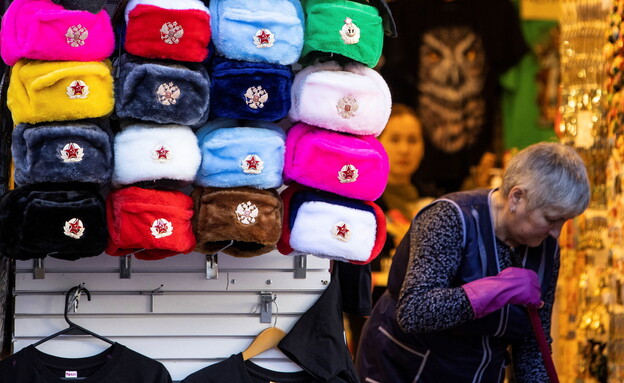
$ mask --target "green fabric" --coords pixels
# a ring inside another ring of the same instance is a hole
[[[541,69],[538,60],[536,52],[539,46],[547,41],[553,29],[559,24],[555,21],[529,20],[522,20],[521,25],[524,37],[531,50],[517,65],[501,76],[500,83],[503,88],[502,104],[503,134],[504,148],[509,149],[516,148],[521,149],[534,143],[544,141],[556,141],[555,131],[551,121],[547,123],[540,121],[540,111],[538,101],[538,81],[536,77]]]
[[[332,53],[341,55],[364,64],[373,68],[378,62],[382,53],[384,31],[381,18],[377,7],[348,0],[307,0],[303,3],[306,15],[306,27],[301,62],[303,64],[310,64],[315,57],[314,52]],[[359,42],[352,44],[345,43],[340,33],[348,17],[360,30]]]

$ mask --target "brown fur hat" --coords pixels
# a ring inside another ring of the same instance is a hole
[[[197,240],[196,251],[211,254],[223,249],[230,241],[234,241],[231,245],[224,249],[224,253],[238,257],[249,257],[261,255],[274,249],[281,233],[283,206],[280,196],[275,190],[271,189],[262,190],[249,187],[225,188],[196,187],[192,194],[195,208],[195,214],[193,218],[193,225]]]

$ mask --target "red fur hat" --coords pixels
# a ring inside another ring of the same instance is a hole
[[[160,259],[182,253],[189,253],[194,249],[196,242],[192,228],[191,219],[193,215],[193,203],[190,197],[179,191],[172,191],[145,189],[137,187],[129,187],[112,191],[107,198],[107,223],[109,231],[109,240],[105,252],[110,255],[120,256],[132,253],[139,259],[153,260]]]

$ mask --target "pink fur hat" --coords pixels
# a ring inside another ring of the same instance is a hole
[[[340,133],[314,127],[304,123],[298,123],[287,132],[284,172],[284,178],[286,182],[295,181],[304,185],[333,193],[349,198],[372,201],[380,197],[384,190],[388,181],[389,165],[387,154],[379,141],[373,136],[359,136]]]
[[[295,77],[291,93],[291,108],[288,116],[293,122],[301,121],[316,126],[331,130],[359,135],[373,135],[378,136],[384,129],[389,118],[392,103],[389,89],[384,79],[375,71],[362,64],[354,62],[343,67],[336,62],[326,62],[309,66],[298,73]]]
[[[25,58],[50,61],[100,61],[108,58],[114,50],[115,38],[110,19],[108,14],[104,9],[95,14],[88,11],[74,10],[68,10],[50,0],[16,0],[11,3],[2,20],[2,27],[0,33],[1,56],[5,63],[12,66],[21,58]]]

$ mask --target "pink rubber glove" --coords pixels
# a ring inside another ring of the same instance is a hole
[[[539,279],[537,275],[534,271],[522,268],[510,267],[505,269],[495,276],[486,277],[465,284],[461,286],[464,290],[472,306],[476,318],[480,318],[502,308],[505,304],[531,305],[538,306],[542,303],[540,302],[541,291]]]

